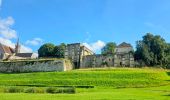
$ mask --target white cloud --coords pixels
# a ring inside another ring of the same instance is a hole
[[[93,51],[96,52],[100,51],[105,45],[105,42],[104,42],[100,40],[97,41],[93,43],[87,44],[89,43],[83,43],[83,45],[84,45]]]
[[[32,49],[23,45],[21,45],[21,51],[20,52],[22,53],[33,52]]]
[[[17,38],[17,34],[15,30],[11,29],[11,27],[14,23],[14,19],[11,17],[9,17],[5,19],[1,19],[0,17],[0,33],[1,37],[9,39],[16,38]]]
[[[0,43],[1,43],[10,47],[15,48],[15,42],[14,44],[11,40],[1,37],[0,38]],[[32,49],[23,45],[21,45],[21,51],[22,53],[27,52],[32,52]]]
[[[4,19],[0,18],[0,43],[1,43],[5,45],[9,46],[13,48],[15,48],[15,43],[11,41],[13,40],[10,39],[16,39],[17,37],[17,32],[13,29],[11,29],[11,27],[14,23],[14,19],[12,17],[8,17]],[[32,49],[23,45],[21,45],[21,52],[32,52]]]
[[[42,44],[43,40],[40,38],[35,38],[32,40],[27,40],[26,43],[27,44],[35,46],[38,45]]]

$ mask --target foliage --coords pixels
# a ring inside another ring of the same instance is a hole
[[[54,57],[54,51],[55,45],[51,43],[47,43],[43,45],[38,49],[39,58],[40,57]]]
[[[154,35],[150,33],[147,33],[144,37],[143,35],[143,40],[141,40],[137,41],[135,56],[135,60],[146,62],[144,63],[148,66],[157,66],[155,65],[165,66],[168,62],[167,54],[168,55],[170,55],[169,50],[170,50],[167,43],[166,42],[163,38],[158,35]]]
[[[10,87],[6,89],[5,92],[8,93],[18,93],[23,92],[23,89],[22,88],[14,87]]]
[[[59,93],[76,93],[76,89],[74,87],[66,88],[58,88],[54,87],[50,87],[46,89],[46,93],[50,93],[54,94]]]
[[[24,93],[36,93],[36,92],[35,88],[31,88],[33,87],[29,88],[28,88],[24,90]]]
[[[38,53],[40,58],[41,57],[51,57],[64,58],[64,54],[66,46],[66,44],[62,43],[59,45],[55,46],[55,45],[51,43],[47,43],[43,45],[39,48]]]
[[[62,43],[58,46],[55,46],[54,51],[54,53],[55,57],[60,58],[64,58],[65,48],[66,50],[66,44]]]
[[[112,42],[107,43],[102,49],[101,52],[103,55],[111,54],[114,54],[115,46],[116,48],[116,43]]]

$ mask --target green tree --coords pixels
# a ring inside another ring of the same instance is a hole
[[[54,51],[54,53],[55,57],[60,58],[64,58],[65,48],[66,50],[66,44],[62,43],[58,46],[55,46]]]
[[[54,51],[55,45],[51,43],[47,43],[43,45],[38,49],[39,58],[40,57],[54,57]]]
[[[107,43],[102,49],[101,52],[103,55],[111,54],[114,54],[114,51],[116,47],[116,43],[112,42]]]
[[[147,33],[144,37],[143,35],[143,40],[137,41],[135,56],[135,59],[139,61],[140,60],[144,61],[147,66],[164,65],[167,63],[167,57],[166,59],[167,53],[165,52],[169,50],[166,49],[168,49],[166,41],[161,37],[162,36],[156,35],[154,36],[153,34],[149,33]]]

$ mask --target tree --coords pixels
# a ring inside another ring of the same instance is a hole
[[[54,57],[54,51],[55,45],[51,43],[47,43],[43,45],[38,49],[39,58],[40,57]]]
[[[168,49],[166,41],[161,37],[162,36],[156,35],[154,36],[153,34],[149,33],[147,33],[144,37],[143,35],[143,40],[137,41],[135,56],[135,60],[139,60],[137,61],[141,60],[144,61],[147,66],[164,65],[167,63],[167,59],[166,56],[167,56],[166,52],[167,50],[168,52],[167,47]]]
[[[102,49],[101,52],[103,55],[111,54],[114,54],[114,51],[116,47],[116,43],[112,42],[107,43]]]
[[[65,48],[66,50],[66,44],[62,43],[58,46],[55,46],[54,51],[54,53],[55,57],[60,58],[64,58]]]

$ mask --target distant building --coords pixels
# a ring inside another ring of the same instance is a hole
[[[122,43],[115,48],[114,64],[114,66],[134,66],[134,58],[133,51],[134,53],[133,47],[129,44],[124,42]]]
[[[4,45],[0,43],[0,59],[7,59],[9,56],[14,54],[15,53],[15,49],[11,48],[11,47]]]
[[[69,44],[66,46],[65,57],[66,58],[70,59],[74,64],[75,68],[86,68],[97,67],[101,67],[108,66],[106,67],[117,66],[127,66],[131,67],[134,66],[134,60],[133,51],[134,51],[132,46],[130,44],[123,42],[115,48],[115,54],[113,55],[103,55],[99,54],[97,55],[95,54],[89,49],[83,45],[79,43]]]
[[[83,57],[89,55],[93,55],[94,53],[89,49],[83,45],[79,43],[75,43],[73,44],[67,44],[65,52],[65,58],[70,59],[74,64],[75,68],[79,68],[81,64],[82,60]]]
[[[4,45],[0,43],[0,60],[9,60],[24,59],[33,59],[38,58],[38,54],[34,53],[21,53],[20,51],[21,47],[19,43],[19,38],[15,46],[15,49],[12,48],[8,46]]]

